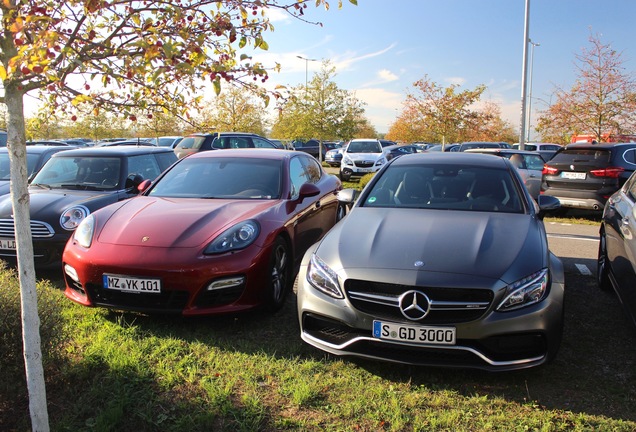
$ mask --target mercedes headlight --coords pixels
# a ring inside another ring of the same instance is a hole
[[[504,300],[500,304],[497,308],[498,311],[511,311],[537,303],[543,300],[546,296],[548,292],[549,276],[548,269],[543,269],[508,286]]]
[[[225,253],[230,251],[244,249],[255,241],[260,232],[260,226],[255,220],[248,220],[237,224],[228,229],[218,236],[208,245],[204,251],[204,254],[218,254]]]
[[[345,298],[339,284],[337,274],[322,260],[315,254],[313,254],[307,269],[307,281],[314,287],[320,291],[334,298],[340,299]]]

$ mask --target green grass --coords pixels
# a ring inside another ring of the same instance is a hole
[[[615,297],[605,295],[590,301],[593,287],[577,286],[568,299],[566,332],[562,349],[554,364],[530,370],[496,374],[467,370],[452,370],[416,367],[328,356],[308,346],[300,340],[293,296],[278,314],[253,313],[219,318],[184,319],[177,317],[148,316],[82,307],[66,300],[58,284],[40,283],[41,312],[55,324],[54,334],[46,336],[56,344],[46,344],[45,369],[50,422],[52,431],[429,431],[631,431],[636,430],[636,348]],[[0,389],[0,431],[28,430],[30,426],[24,377],[14,344],[8,353],[4,344],[0,364],[4,382]],[[2,300],[15,299],[16,284],[10,271],[0,271]],[[19,329],[19,309],[3,308],[2,333]]]

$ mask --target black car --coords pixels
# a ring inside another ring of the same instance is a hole
[[[313,156],[317,159],[325,160],[325,157],[328,151],[336,149],[342,146],[339,143],[327,141],[322,141],[322,152],[320,152],[320,141],[315,139],[311,139],[305,142],[303,141],[296,140],[292,142],[292,146],[294,150],[301,151],[309,154]]]
[[[72,150],[75,147],[59,143],[55,146],[51,145],[27,145],[26,150],[27,173],[29,180],[34,176],[51,157],[54,154],[60,151]],[[10,190],[10,164],[8,147],[0,147],[0,196],[9,194]]]
[[[218,133],[196,133],[185,137],[175,146],[174,151],[178,158],[184,157],[190,154],[205,151],[221,149],[240,148],[277,148],[277,146],[266,138],[253,133],[233,132],[226,132]]]
[[[391,145],[383,148],[387,159],[388,160],[407,154],[417,153],[422,151],[420,147],[416,145]]]
[[[74,230],[84,218],[96,210],[110,204],[136,196],[138,192],[137,186],[144,180],[153,180],[178,159],[171,148],[151,146],[116,146],[114,147],[89,147],[59,152],[53,155],[50,159],[34,177],[29,186],[31,227],[36,269],[49,269],[61,265],[61,255],[65,245]],[[6,195],[0,198],[0,257],[9,261],[15,261],[16,253],[13,214],[10,196]]]
[[[600,236],[597,266],[597,278],[599,287],[603,290],[614,290],[631,321],[636,327],[636,224],[634,211],[636,202],[636,174],[632,174],[626,183],[608,199],[605,205],[599,232]]]
[[[544,166],[542,177],[542,194],[558,197],[563,208],[573,208],[603,211],[607,199],[615,192],[620,189],[636,168],[636,143],[604,143],[600,144],[582,143],[580,144],[571,144],[557,152]]]

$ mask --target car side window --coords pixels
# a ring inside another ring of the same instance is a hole
[[[154,180],[162,171],[159,166],[153,155],[139,155],[130,157],[128,161],[128,171],[127,175],[136,174],[142,175],[143,179],[147,179]]]
[[[319,181],[322,175],[322,170],[316,159],[312,157],[302,157],[301,159],[305,169],[306,177],[308,177],[308,181],[315,184]]]
[[[175,162],[177,161],[176,153],[172,152],[167,152],[165,153],[160,153],[156,155],[157,160],[161,171],[165,170],[169,167]]]
[[[636,201],[636,176],[632,175],[629,179],[627,183],[625,184],[624,189],[625,192],[632,201]]]
[[[290,162],[290,170],[291,200],[299,198],[299,193],[301,186],[309,180],[306,169],[302,162],[300,157],[293,157]]]
[[[252,140],[255,148],[276,148],[273,144],[266,140],[261,138],[255,137]]]
[[[623,155],[624,159],[629,163],[634,164],[636,164],[636,149],[629,149],[628,151],[627,149]]]

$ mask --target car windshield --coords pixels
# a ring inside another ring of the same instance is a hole
[[[385,170],[360,205],[364,207],[415,208],[445,210],[475,211],[486,211],[512,213],[523,213],[524,209],[522,197],[510,172],[506,170],[473,166],[441,165],[411,165],[391,166]]]
[[[381,145],[376,141],[351,141],[346,150],[349,153],[381,153],[382,149]]]
[[[31,183],[35,185],[46,186],[53,188],[59,188],[83,190],[111,190],[119,188],[121,166],[121,162],[120,158],[114,157],[103,157],[57,157],[51,158],[37,174]]]
[[[149,196],[164,197],[237,199],[277,199],[281,196],[282,161],[257,158],[186,158],[176,165],[161,178],[149,192]]]

